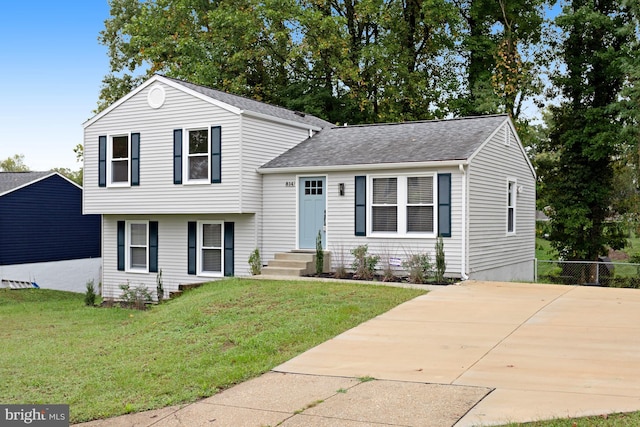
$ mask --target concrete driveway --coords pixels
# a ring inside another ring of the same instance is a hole
[[[640,410],[640,290],[490,282],[466,282],[460,285],[440,287],[344,333],[279,366],[273,371],[195,403],[86,423],[85,427],[265,426],[304,427],[426,426],[443,427],[479,426]]]
[[[444,287],[412,300],[317,347],[276,368],[276,372],[351,377],[372,377],[376,379],[486,388],[490,391],[456,423],[456,427],[482,425],[640,410],[640,290],[532,284],[481,282],[466,282],[460,285]]]

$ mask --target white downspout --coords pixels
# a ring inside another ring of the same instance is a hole
[[[461,198],[461,272],[460,272],[462,280],[466,280],[469,278],[466,273],[466,259],[467,215],[467,178],[464,165],[459,163],[459,170],[461,174],[462,181]]]

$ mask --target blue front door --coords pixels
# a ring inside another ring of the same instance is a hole
[[[324,177],[304,177],[299,179],[299,249],[312,249],[316,247],[316,238],[319,230],[321,232],[323,249],[325,246],[326,196],[326,181]]]

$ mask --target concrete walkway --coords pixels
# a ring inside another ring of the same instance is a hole
[[[196,403],[83,424],[87,427],[118,426],[317,426],[360,427],[368,425],[465,427],[640,410],[640,291],[635,290],[531,284],[480,282],[466,282],[461,285],[443,287],[399,306],[310,350],[278,367],[274,371]]]

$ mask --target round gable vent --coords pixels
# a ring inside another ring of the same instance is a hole
[[[151,108],[156,109],[160,108],[164,104],[165,100],[165,92],[162,86],[157,85],[150,88],[147,98],[148,104]]]

